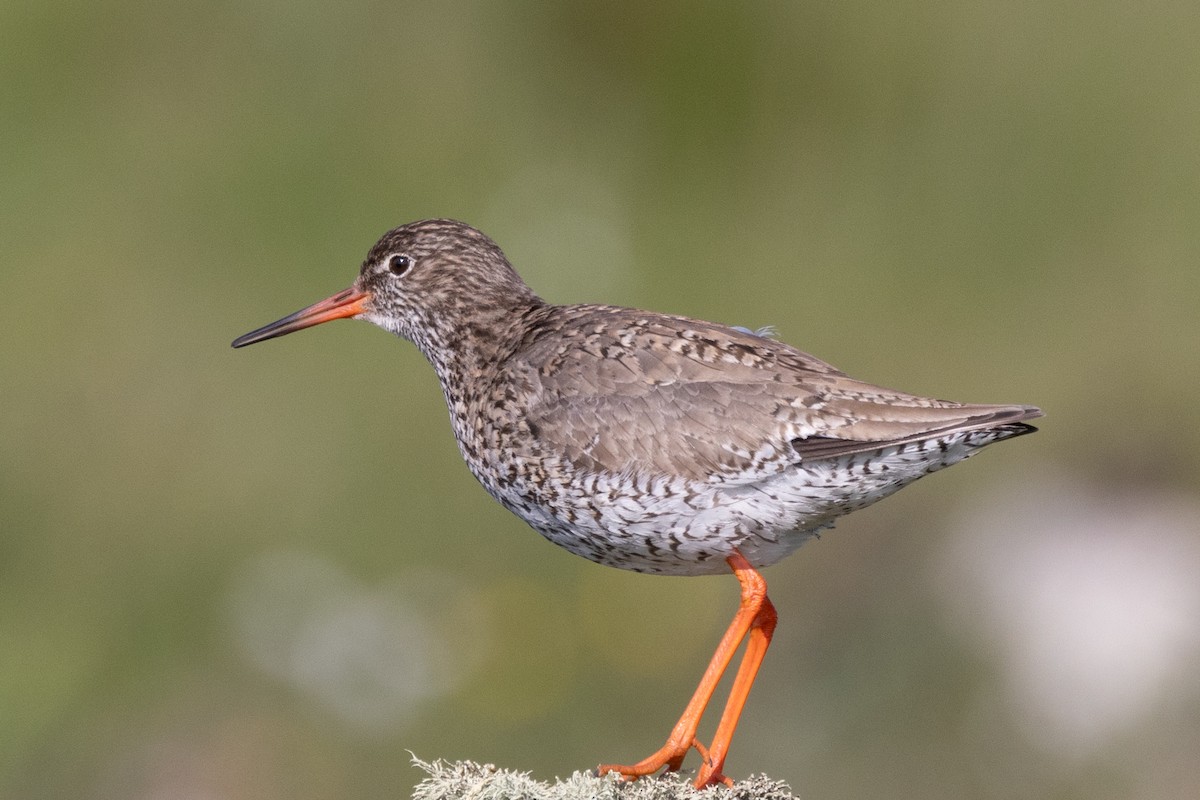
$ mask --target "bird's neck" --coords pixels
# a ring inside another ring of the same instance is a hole
[[[533,318],[547,304],[530,292],[526,297],[512,298],[502,304],[477,304],[459,319],[441,319],[421,329],[422,335],[414,338],[414,342],[434,368],[444,389],[455,389],[455,395],[479,381],[480,376],[494,373],[497,364],[504,362],[519,348]]]

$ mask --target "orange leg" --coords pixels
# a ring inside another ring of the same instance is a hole
[[[765,583],[755,571],[754,575],[763,586],[761,607],[752,621],[746,648],[716,732],[695,783],[698,789],[719,781],[732,784],[722,773],[723,765],[737,724],[762,661],[769,646],[777,621],[777,612],[765,592]]]
[[[719,644],[695,692],[662,748],[634,765],[601,765],[600,774],[614,771],[629,779],[651,774],[664,767],[669,771],[677,771],[690,748],[696,747],[704,761],[695,784],[697,789],[720,782],[731,783],[721,771],[737,723],[762,660],[768,647],[778,616],[766,593],[766,582],[743,556],[736,552],[726,559],[741,584],[741,598],[739,608]],[[700,719],[735,652],[748,633],[749,640],[711,747],[706,748],[695,738]]]

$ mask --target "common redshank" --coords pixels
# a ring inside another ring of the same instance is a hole
[[[387,232],[370,250],[352,287],[234,340],[236,348],[340,318],[365,319],[415,344],[437,372],[460,451],[473,475],[494,498],[549,540],[599,564],[647,573],[692,576],[733,572],[741,586],[740,604],[684,712],[661,749],[635,764],[600,766],[630,779],[679,767],[693,747],[702,757],[694,786],[730,783],[722,771],[732,736],[778,619],[758,569],[778,562],[843,515],[880,500],[919,478],[968,457],[986,445],[1036,430],[1022,421],[1042,415],[1033,406],[966,404],[913,395],[855,380],[829,364],[776,340],[734,327],[612,305],[551,305],[533,294],[492,239],[464,223],[436,218],[408,224]],[[700,718],[743,639],[747,643],[715,734],[707,747],[696,737]]]

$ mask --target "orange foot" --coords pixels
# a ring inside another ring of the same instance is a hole
[[[598,771],[601,775],[614,771],[630,780],[656,772],[665,767],[667,771],[678,771],[688,751],[694,747],[700,752],[703,762],[694,785],[701,788],[721,783],[732,786],[732,781],[721,772],[735,728],[762,660],[769,645],[777,619],[775,610],[766,594],[766,582],[737,551],[727,559],[741,585],[741,600],[738,610],[720,642],[694,694],[663,747],[647,758],[632,765],[602,765]],[[706,748],[695,738],[700,719],[742,639],[747,639],[747,645],[711,747]]]
[[[598,775],[604,775],[610,772],[616,772],[626,780],[635,780],[636,778],[652,774],[665,767],[668,772],[679,771],[683,760],[690,749],[694,746],[706,759],[708,750],[698,741],[693,739],[687,743],[676,741],[673,733],[664,746],[650,756],[632,765],[605,764],[598,767]]]
[[[695,748],[701,756],[703,763],[695,784],[698,789],[719,783],[732,787],[734,782],[715,768],[710,758],[709,751],[699,740],[693,739],[690,745],[682,746],[669,740],[665,746],[647,758],[632,765],[601,765],[598,769],[599,776],[615,771],[625,780],[633,780],[643,776],[652,774],[665,767],[668,772],[678,771],[689,749]]]

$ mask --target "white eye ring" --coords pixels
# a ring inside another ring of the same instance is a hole
[[[411,266],[411,260],[407,255],[398,254],[390,256],[387,263],[389,271],[396,276],[401,276],[407,272]]]

